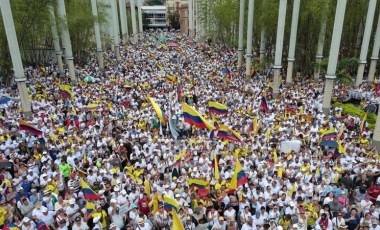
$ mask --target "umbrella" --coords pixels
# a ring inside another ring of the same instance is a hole
[[[337,147],[337,142],[332,140],[323,140],[321,143],[322,146],[329,147]]]
[[[167,46],[171,48],[174,47],[178,47],[178,44],[174,43],[171,43]]]
[[[7,168],[11,168],[13,165],[13,163],[5,160],[1,160],[0,163],[0,169]]]
[[[93,77],[89,75],[85,77],[84,80],[86,82],[94,82],[95,78],[94,80],[94,77]]]
[[[160,42],[161,41],[166,41],[166,37],[162,35],[159,37]]]
[[[4,97],[0,99],[0,104],[5,104],[10,101],[11,101],[11,98],[7,97]]]

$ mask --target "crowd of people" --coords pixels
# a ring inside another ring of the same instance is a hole
[[[105,70],[100,70],[95,59],[86,66],[76,66],[77,84],[71,87],[72,99],[62,95],[62,86],[70,84],[68,72],[60,73],[55,64],[26,68],[28,90],[32,103],[33,117],[23,117],[17,88],[12,87],[0,89],[0,94],[12,99],[0,105],[0,228],[29,230],[40,229],[78,230],[101,229],[172,229],[177,215],[184,229],[205,229],[218,230],[241,229],[350,229],[379,230],[380,196],[380,167],[378,151],[370,147],[372,132],[363,125],[361,119],[346,114],[339,108],[331,108],[330,117],[322,114],[323,81],[304,79],[291,85],[281,85],[280,96],[273,98],[270,69],[249,78],[237,66],[237,50],[195,41],[178,32],[146,32],[142,41],[135,45],[121,45],[121,61],[117,62],[114,53],[110,50],[105,53]],[[238,140],[222,138],[213,130],[196,128],[184,120],[182,109],[183,101],[191,106],[212,124],[226,127],[238,134]],[[228,106],[228,114],[214,114],[208,110],[209,100]],[[242,167],[239,177],[244,176],[247,181],[235,188],[231,186],[238,165]],[[18,127],[20,118],[41,132],[41,136]],[[166,123],[162,122],[148,99],[153,98],[165,115]],[[165,196],[176,202],[177,207],[168,206]],[[332,133],[333,137],[326,141],[325,136]],[[191,179],[202,184],[190,183]],[[338,86],[335,93],[340,94]]]

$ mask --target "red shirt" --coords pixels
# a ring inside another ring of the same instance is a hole
[[[141,212],[146,215],[149,215],[150,210],[149,208],[150,198],[142,198],[138,201],[138,205],[140,212]]]

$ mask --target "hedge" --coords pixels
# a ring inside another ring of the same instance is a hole
[[[335,109],[335,107],[339,107],[343,109],[343,114],[341,115],[349,114],[349,115],[358,117],[361,119],[363,118],[366,112],[353,104],[345,104],[337,102],[336,102],[332,105]],[[368,127],[370,130],[374,130],[375,126],[376,120],[377,115],[369,112],[367,116],[367,121]]]

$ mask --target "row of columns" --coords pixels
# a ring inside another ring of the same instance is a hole
[[[32,111],[31,104],[26,87],[26,79],[23,66],[16,33],[11,9],[9,0],[0,0],[0,6],[10,52],[16,81],[20,96],[22,111],[26,117],[32,116]],[[53,40],[54,49],[56,54],[58,68],[60,76],[65,74],[64,64],[62,59],[64,50],[64,55],[67,66],[70,79],[73,85],[77,84],[77,79],[75,73],[74,59],[72,49],[66,14],[65,4],[65,0],[57,0],[58,17],[60,18],[60,22],[58,26],[60,32],[62,43],[62,48],[61,48],[54,7],[48,4],[48,9],[51,22],[51,29]],[[122,42],[125,43],[128,39],[128,28],[127,21],[125,0],[109,0],[108,3],[110,3],[111,9],[107,14],[108,18],[112,16],[111,24],[113,24],[111,37],[113,40],[117,61],[120,61],[121,57],[119,48],[120,40],[119,22],[117,4],[118,1],[120,11],[121,31]],[[94,31],[96,43],[97,56],[99,67],[102,71],[104,67],[103,52],[100,27],[98,20],[97,0],[91,0],[92,11],[94,18]],[[131,10],[133,37],[133,42],[136,43],[138,39],[136,21],[135,0],[131,0]],[[142,10],[142,0],[136,0],[138,9],[139,31],[140,39],[143,39]]]

